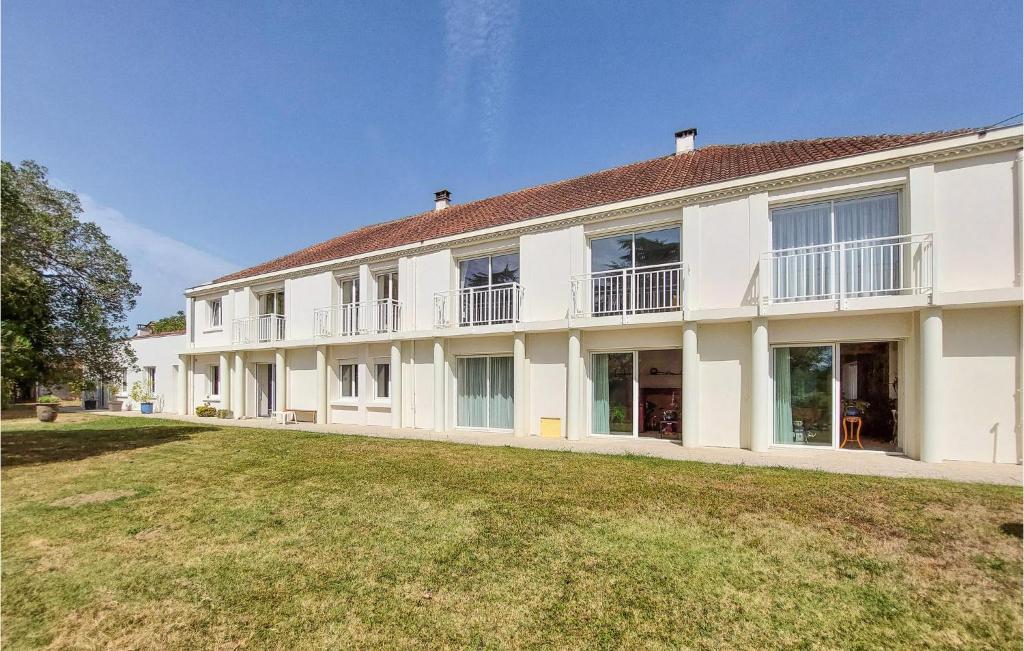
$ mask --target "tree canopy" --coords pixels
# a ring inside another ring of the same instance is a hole
[[[176,314],[152,321],[148,325],[151,332],[155,334],[171,332],[184,331],[186,327],[186,323],[184,311],[179,310]]]
[[[82,210],[77,194],[51,186],[45,166],[27,160],[17,167],[4,160],[0,181],[2,208],[0,274],[0,298],[2,305],[0,324],[3,358],[3,392],[6,399],[16,387],[38,382],[49,384],[80,382],[85,379],[111,382],[120,379],[123,369],[135,366],[135,355],[127,340],[126,313],[134,307],[140,287],[132,281],[128,262],[96,224],[79,220]]]

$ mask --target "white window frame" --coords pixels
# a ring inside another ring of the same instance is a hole
[[[207,300],[207,316],[209,328],[218,329],[223,327],[223,300],[221,298]]]
[[[391,366],[389,358],[381,358],[373,360],[373,369],[372,380],[374,387],[374,401],[377,402],[389,403],[391,400],[391,389],[393,385],[393,381],[391,375]],[[378,367],[383,366],[387,368],[387,375],[388,381],[386,387],[387,391],[387,395],[381,396],[381,384],[378,380]]]
[[[156,376],[156,366],[144,366],[143,369],[146,375],[146,379],[149,383],[149,390],[154,393],[156,388],[155,382]]]
[[[220,395],[220,385],[222,378],[220,378],[220,368],[219,364],[209,364],[207,372],[207,398],[215,399],[219,399]]]
[[[515,372],[514,355],[504,352],[488,353],[457,355],[454,360],[454,397],[450,409],[451,421],[458,430],[506,433],[514,432],[514,428],[504,428],[492,427],[490,423],[490,410],[488,405],[487,420],[487,425],[483,427],[459,425],[458,420],[458,360],[463,359],[470,359],[483,358],[487,360],[486,376],[487,384],[487,393],[490,394],[490,366],[492,358],[513,358],[512,372],[513,376],[512,381],[515,386]],[[516,410],[515,404],[513,401],[513,419],[515,418]]]
[[[338,360],[338,389],[336,399],[341,402],[352,403],[358,402],[359,398],[359,369],[360,365],[357,360],[347,359]],[[350,365],[353,369],[349,389],[352,395],[344,395],[346,389],[344,377],[344,368]]]
[[[397,301],[399,289],[398,282],[398,269],[388,269],[375,272],[373,276],[375,297],[378,301],[383,300],[392,300]],[[387,296],[381,295],[380,288],[380,279],[387,276]]]

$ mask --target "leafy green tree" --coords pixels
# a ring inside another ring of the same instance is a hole
[[[155,334],[170,332],[185,331],[186,324],[184,311],[180,310],[174,315],[155,320],[148,324],[151,332]]]
[[[17,167],[4,161],[0,186],[2,204],[0,274],[0,338],[3,352],[2,387],[5,400],[19,387],[25,388],[36,382],[51,384],[81,382],[86,379],[110,382],[119,380],[124,368],[134,367],[136,357],[127,340],[130,331],[123,325],[141,288],[132,281],[129,264],[96,224],[79,220],[82,209],[76,194],[50,186],[45,166],[27,160]]]

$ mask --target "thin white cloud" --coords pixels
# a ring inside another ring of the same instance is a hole
[[[112,244],[126,256],[131,266],[134,281],[143,288],[136,307],[129,316],[131,325],[172,314],[184,308],[185,302],[183,295],[185,289],[237,270],[239,266],[135,222],[116,209],[102,205],[89,196],[79,193],[83,211],[82,220],[96,223],[110,239]]]
[[[458,121],[464,117],[471,101],[479,112],[479,124],[489,155],[494,156],[500,144],[505,116],[505,109],[514,61],[514,47],[519,15],[519,0],[445,0],[445,39],[446,59],[442,87],[442,106]]]

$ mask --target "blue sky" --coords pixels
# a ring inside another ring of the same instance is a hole
[[[88,218],[98,221],[128,256],[144,291],[132,321],[148,320],[181,308],[183,288],[359,227],[431,208],[433,191],[448,187],[457,203],[671,152],[676,129],[698,127],[698,145],[848,134],[925,131],[987,124],[1021,112],[1021,2],[572,2],[493,0],[452,0],[405,2],[157,2],[5,0],[2,10],[2,155],[5,160],[35,159],[50,167],[52,178],[84,195]]]

